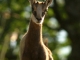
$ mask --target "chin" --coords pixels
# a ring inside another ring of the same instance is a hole
[[[38,23],[41,24],[43,23],[44,19],[43,17]]]

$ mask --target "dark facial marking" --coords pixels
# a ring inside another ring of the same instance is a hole
[[[32,12],[36,17],[36,12],[32,6]]]
[[[35,3],[33,3],[32,8],[32,12],[37,20],[42,20],[39,18],[37,18],[36,14],[37,16],[36,9],[39,3],[37,2]],[[45,7],[45,3],[43,1],[42,3],[42,10],[43,8],[42,17],[46,14],[46,13],[48,9]]]
[[[42,17],[43,16],[46,14],[47,10],[46,8],[42,13]]]

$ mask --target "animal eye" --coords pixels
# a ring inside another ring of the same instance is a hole
[[[45,9],[45,13],[46,12],[49,10]]]
[[[32,9],[32,11],[36,10],[36,8],[33,4]]]
[[[32,6],[32,11],[34,11],[34,8]]]
[[[36,17],[36,11],[33,11],[33,13]]]
[[[36,13],[34,8],[33,7],[32,5],[32,13],[35,14]]]
[[[42,16],[46,15],[45,14],[45,12],[42,12]]]
[[[36,14],[36,11],[34,11],[34,14]]]

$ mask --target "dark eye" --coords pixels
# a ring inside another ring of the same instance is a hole
[[[32,11],[34,15],[35,17],[36,15],[36,11]]]
[[[45,12],[47,12],[47,9],[45,9]]]
[[[34,15],[36,16],[36,11],[34,11]]]
[[[45,9],[45,13],[46,12],[49,10]]]
[[[42,12],[42,16],[46,15],[45,14],[45,12]]]
[[[47,10],[46,8],[43,13],[42,11],[42,16],[44,16],[46,14]]]
[[[32,6],[32,11],[34,11],[34,8]]]

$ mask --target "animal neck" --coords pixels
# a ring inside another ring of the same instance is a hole
[[[32,17],[31,19],[28,32],[27,35],[28,33],[29,42],[30,40],[36,43],[38,42],[42,42],[42,24],[36,24],[35,21],[34,23],[32,19],[33,19]]]

